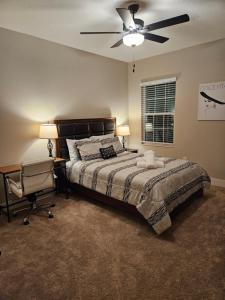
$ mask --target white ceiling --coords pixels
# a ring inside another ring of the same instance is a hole
[[[223,38],[225,37],[225,0],[147,0],[137,1],[101,0],[0,0],[0,27],[6,28],[58,43],[112,58],[128,62],[132,60],[134,54],[136,60],[165,53],[203,43]],[[158,21],[185,13],[189,14],[191,21],[183,24],[154,31],[155,34],[159,34],[171,38],[164,44],[159,44],[154,42],[146,41],[140,46],[132,49],[123,45],[117,48],[112,49],[109,47],[120,39],[120,35],[98,35],[88,36],[79,34],[80,31],[120,31],[122,27],[122,22],[115,9],[117,7],[125,7],[134,2],[140,3],[141,7],[136,17],[143,19],[146,25]]]

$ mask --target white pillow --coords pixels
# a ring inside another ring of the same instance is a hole
[[[109,138],[113,138],[114,137],[114,133],[110,133],[110,134],[95,136],[91,136],[90,139],[91,140],[101,140]]]
[[[81,160],[87,161],[90,160],[101,158],[101,154],[99,149],[103,146],[102,145],[100,141],[96,141],[80,142],[79,141],[75,143],[75,144],[79,152],[79,153]]]
[[[114,149],[114,151],[118,154],[124,152],[125,150],[122,145],[118,137],[112,137],[114,138],[110,138],[102,140],[101,139],[101,143],[104,147],[108,147],[112,145]]]
[[[77,160],[75,161],[79,160],[79,154],[75,145],[76,142],[81,141],[90,141],[89,137],[84,139],[79,140],[73,139],[66,139],[66,141],[68,148],[70,160]]]

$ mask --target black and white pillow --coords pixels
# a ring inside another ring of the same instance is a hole
[[[89,141],[91,140],[89,138],[85,138],[85,139],[78,140],[74,139],[66,139],[66,141],[69,153],[70,160],[76,160],[74,161],[80,160],[80,156],[78,151],[76,145],[77,142],[82,143]]]
[[[117,154],[124,152],[125,150],[122,145],[118,137],[113,137],[115,138],[110,138],[102,140],[101,143],[104,147],[108,147],[112,145],[114,149],[114,150],[116,153]]]
[[[112,145],[110,146],[105,148],[101,148],[99,149],[102,157],[103,159],[107,159],[112,158],[117,156],[116,152],[115,151],[113,146]]]
[[[102,144],[98,141],[89,141],[79,142],[79,141],[75,143],[75,145],[79,153],[80,157],[80,159],[86,161],[101,158],[101,154],[99,150],[100,147],[102,147]]]

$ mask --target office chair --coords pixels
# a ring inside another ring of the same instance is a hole
[[[31,214],[37,214],[41,211],[47,211],[47,216],[52,219],[54,216],[48,208],[54,206],[54,204],[49,202],[44,204],[37,204],[37,197],[42,191],[42,195],[51,192],[55,190],[54,173],[54,158],[49,158],[49,159],[41,161],[22,164],[21,167],[20,177],[19,181],[15,181],[12,177],[7,177],[9,192],[13,194],[19,198],[26,198],[30,203],[30,207],[26,207],[18,210],[14,212],[14,216],[15,215],[20,212],[28,210],[28,214],[23,221],[24,225],[29,225],[29,218]]]

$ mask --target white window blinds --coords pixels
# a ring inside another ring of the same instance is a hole
[[[172,144],[174,139],[174,118],[175,106],[176,84],[176,78],[172,78],[159,81],[146,82],[141,84],[141,95],[142,117],[142,138],[143,142],[164,143],[168,144]]]

